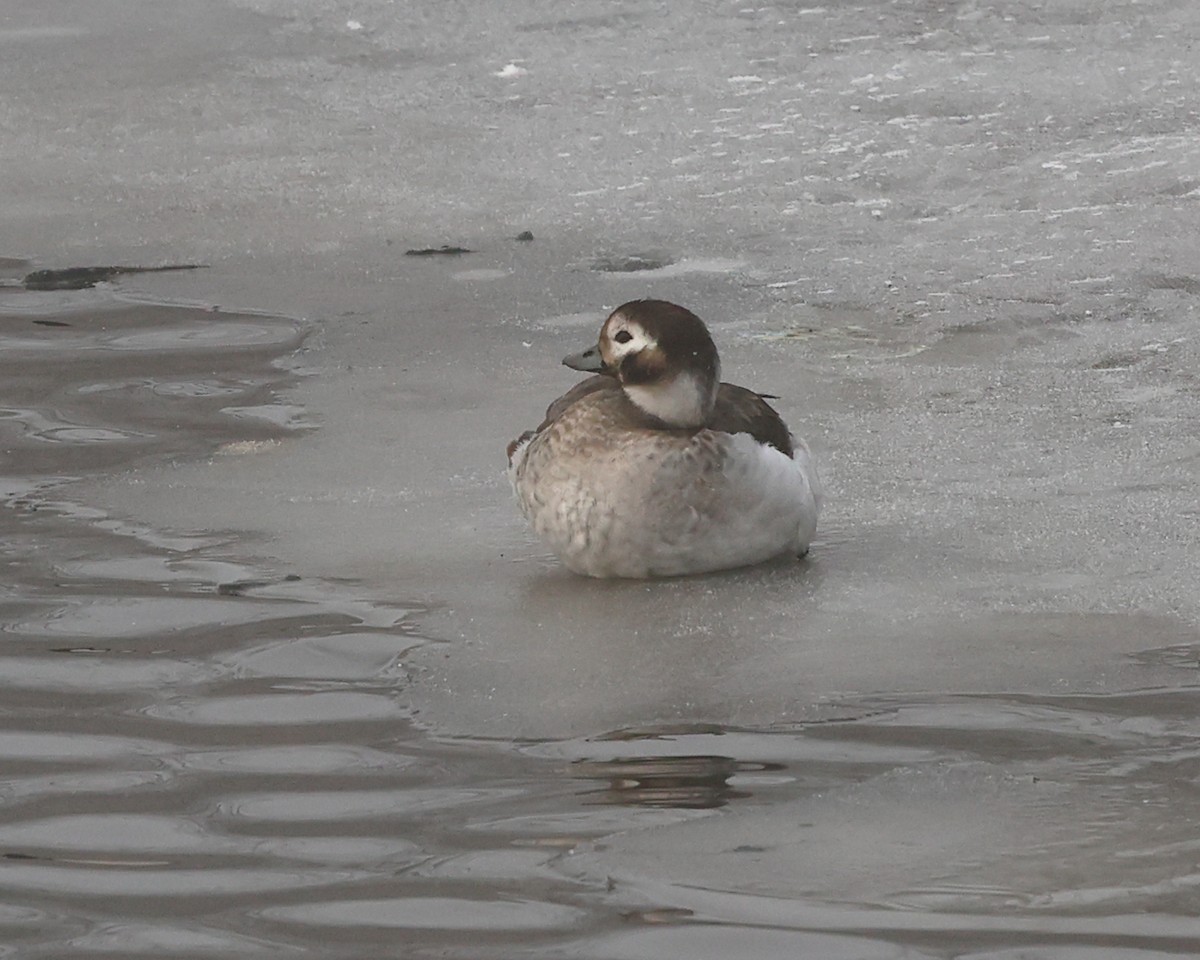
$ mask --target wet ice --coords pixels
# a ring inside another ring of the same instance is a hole
[[[579,956],[837,956],[1107,957],[1195,953],[1194,772],[1197,594],[1195,212],[1200,163],[1191,114],[1193,5],[1172,0],[1101,9],[1093,3],[695,7],[671,17],[635,6],[405,8],[370,0],[332,11],[315,0],[236,0],[218,19],[192,3],[18,5],[1,33],[7,234],[42,265],[206,261],[210,271],[119,277],[122,296],[221,305],[116,331],[103,292],[2,291],[4,487],[6,750],[3,938],[25,949],[214,956],[318,949],[334,957],[412,949],[469,957],[564,952]],[[710,321],[726,355],[816,446],[831,487],[827,523],[804,575],[779,567],[654,587],[580,585],[527,539],[500,477],[504,442],[571,382],[556,358],[606,307],[643,294],[684,302]],[[101,848],[105,817],[144,819],[159,867],[132,862],[146,851]],[[293,384],[272,360],[298,348],[313,377]],[[401,252],[445,243],[472,249],[471,262]],[[296,326],[237,308],[317,321],[305,345]],[[197,851],[172,849],[170,823],[199,838]],[[16,281],[36,266],[11,260],[0,271]],[[289,435],[298,408],[318,429]],[[649,270],[593,270],[638,259]],[[111,902],[93,891],[115,876]]]

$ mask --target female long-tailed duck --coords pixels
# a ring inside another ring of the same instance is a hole
[[[704,323],[687,309],[662,300],[636,300],[620,306],[604,321],[597,345],[563,360],[569,368],[596,373],[550,404],[542,424],[509,445],[509,476],[522,511],[537,534],[575,572],[591,576],[638,578],[702,573],[753,564],[788,552],[803,557],[814,534],[821,502],[819,480],[807,445],[793,438],[775,410],[758,393],[721,381],[718,352]]]

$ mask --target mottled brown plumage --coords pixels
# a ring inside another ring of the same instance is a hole
[[[768,444],[789,457],[793,454],[792,436],[779,415],[762,395],[741,386],[723,382],[719,386],[714,407],[703,427],[727,433],[748,433],[761,443]],[[620,383],[611,375],[597,374],[580,382],[550,404],[543,420],[534,431],[524,434],[510,445],[508,453],[510,462],[513,450],[520,441],[543,431],[577,401],[599,391],[607,391],[624,396]],[[662,425],[630,403],[629,415],[643,420],[647,427],[663,429]]]
[[[593,576],[648,577],[704,572],[755,563],[789,550],[802,556],[814,533],[822,497],[811,456],[802,442],[794,441],[777,412],[756,392],[720,381],[720,358],[704,323],[688,310],[665,301],[645,300],[623,304],[605,320],[597,345],[563,360],[567,366],[596,373],[551,403],[541,424],[509,445],[510,478],[522,509],[537,533],[572,570]]]

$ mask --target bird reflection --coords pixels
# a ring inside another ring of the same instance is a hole
[[[738,773],[778,769],[779,765],[740,762],[732,758],[713,755],[691,755],[607,760],[603,761],[581,760],[572,765],[572,774],[579,779],[607,780],[607,787],[584,793],[590,803],[668,808],[710,809],[721,807],[733,800],[750,796],[748,792],[733,787],[728,781]]]

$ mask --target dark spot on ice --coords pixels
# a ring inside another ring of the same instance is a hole
[[[73,654],[98,654],[111,652],[112,648],[90,647],[58,647],[54,648],[50,648],[50,652]]]
[[[521,242],[530,242],[534,240],[534,234],[530,231],[526,230],[516,235],[515,240]]]
[[[1167,290],[1176,290],[1195,295],[1200,293],[1200,281],[1192,277],[1157,274],[1146,274],[1143,279],[1150,289]]]
[[[405,256],[419,256],[458,255],[474,252],[467,248],[447,245],[436,248],[431,248],[409,249],[405,251]]]
[[[1126,369],[1132,367],[1141,359],[1140,356],[1129,354],[1124,355],[1115,355],[1104,358],[1098,361],[1092,365],[1091,369],[1096,370],[1109,370]]]
[[[27,274],[21,282],[25,289],[33,291],[68,290],[78,290],[90,288],[124,274],[200,269],[206,266],[202,264],[175,264],[153,267],[131,266],[96,266],[38,270]]]
[[[217,585],[217,594],[223,596],[240,596],[249,590],[269,586],[272,581],[266,580],[244,580],[238,581],[223,583]]]
[[[1127,655],[1131,660],[1146,666],[1169,666],[1195,669],[1200,663],[1200,644],[1190,643],[1184,643],[1149,649]]]
[[[653,270],[667,266],[674,262],[672,259],[636,254],[634,255],[597,258],[592,264],[592,269],[601,272],[626,273]]]
[[[695,916],[695,912],[687,908],[671,907],[659,907],[647,909],[625,912],[618,914],[623,921],[650,924],[664,924],[675,923]],[[612,892],[611,888],[608,892]]]
[[[49,327],[70,327],[71,324],[63,321],[43,319],[35,319],[31,321],[34,324]]]
[[[301,576],[294,574],[289,574],[277,579],[248,579],[217,584],[216,593],[221,596],[242,596],[248,591],[274,585],[283,582],[295,582],[301,580]]]

